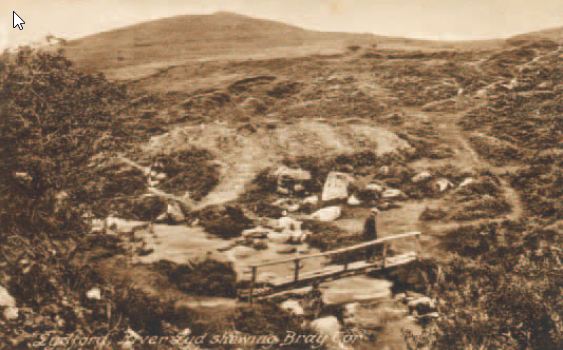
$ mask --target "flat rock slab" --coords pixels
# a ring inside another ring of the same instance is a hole
[[[391,290],[392,282],[385,280],[376,279],[363,276],[354,276],[324,283],[320,286],[323,294],[323,302],[328,305],[341,304],[382,300],[386,298],[391,298]]]

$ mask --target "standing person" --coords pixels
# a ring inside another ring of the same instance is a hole
[[[324,305],[322,297],[322,293],[320,289],[320,285],[318,281],[313,282],[313,283],[311,291],[309,295],[309,298],[312,311],[312,314],[315,319],[319,317],[322,311]]]
[[[365,242],[374,240],[378,238],[377,231],[377,219],[379,211],[376,207],[371,209],[370,214],[366,219],[364,224],[363,237]],[[371,246],[366,248],[366,261],[372,261],[376,254],[377,250],[377,246]]]

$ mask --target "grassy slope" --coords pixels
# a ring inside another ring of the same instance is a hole
[[[393,48],[426,49],[486,49],[495,48],[502,44],[503,40],[497,40],[466,42],[442,42],[378,36],[369,34],[337,33],[312,31],[273,21],[257,19],[225,12],[219,12],[211,15],[184,15],[147,22],[93,35],[68,42],[65,46],[67,56],[77,63],[80,68],[92,71],[104,71],[117,78],[133,78],[154,70],[192,60],[225,58],[274,57],[291,57],[319,53],[334,53],[349,45],[358,44],[367,45],[376,44],[380,47]],[[128,67],[116,74],[115,70]],[[131,67],[136,67],[136,71],[131,73]]]

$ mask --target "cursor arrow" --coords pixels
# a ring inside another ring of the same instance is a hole
[[[19,27],[19,30],[23,30],[23,24],[25,24],[25,22],[14,10],[13,13],[13,28]]]

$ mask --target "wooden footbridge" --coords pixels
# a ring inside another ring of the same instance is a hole
[[[263,298],[304,287],[313,283],[336,279],[376,271],[382,271],[410,263],[418,259],[420,248],[420,232],[411,232],[389,236],[334,250],[313,254],[271,261],[249,266],[250,280],[250,288],[239,292],[240,297],[251,302],[255,299]],[[258,280],[258,274],[261,269],[270,268],[276,265],[292,265],[293,274],[284,278],[277,279],[268,283],[266,287],[259,285],[264,283]],[[414,250],[391,256],[389,248],[391,242],[413,238],[415,245]],[[321,269],[307,272],[303,270],[305,260],[320,259],[331,262]],[[373,260],[366,260],[366,249],[372,247],[381,247],[379,252],[375,254]],[[339,259],[343,261],[338,263]]]

